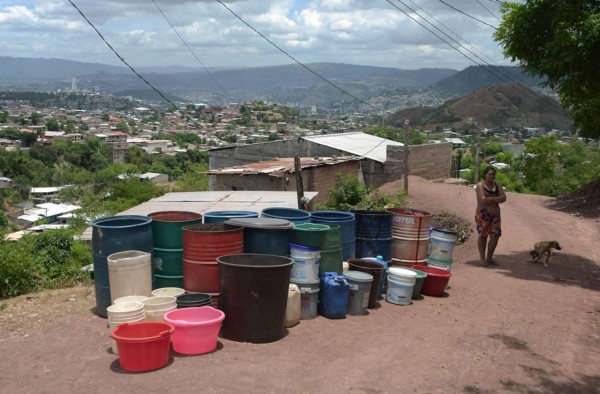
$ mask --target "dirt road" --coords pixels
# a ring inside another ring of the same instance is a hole
[[[271,344],[256,345],[220,339],[219,349],[211,354],[192,357],[174,356],[167,367],[150,373],[132,374],[120,370],[117,357],[109,353],[107,321],[90,313],[95,298],[82,287],[54,293],[43,293],[0,302],[0,386],[3,392],[178,392],[233,392],[262,393],[295,392],[484,393],[508,392],[525,393],[595,393],[600,388],[600,217],[582,218],[551,209],[548,198],[507,193],[508,198],[502,209],[504,232],[497,250],[498,267],[480,267],[475,235],[455,249],[453,275],[445,298],[426,297],[403,307],[382,302],[382,307],[363,316],[334,321],[319,317],[290,328],[286,337]],[[443,210],[455,212],[472,222],[476,194],[470,187],[433,183],[411,177],[409,184],[410,207],[436,212]],[[527,263],[529,250],[536,241],[558,239],[563,249],[550,259],[550,267]],[[397,190],[403,183],[385,185],[384,190]]]

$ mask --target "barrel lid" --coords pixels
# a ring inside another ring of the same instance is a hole
[[[391,267],[388,272],[389,274],[394,275],[409,277],[417,277],[417,272],[403,268],[397,267]]]
[[[455,235],[458,233],[456,231],[452,229],[442,228],[432,227],[432,231],[434,231],[448,234]]]
[[[320,280],[299,279],[294,278],[295,279],[290,279],[290,282],[293,283],[301,285],[320,285]]]
[[[227,224],[253,228],[274,229],[290,229],[294,226],[289,220],[274,218],[269,218],[261,217],[259,218],[232,218],[225,222]]]
[[[359,271],[355,271],[349,270],[351,271],[347,271],[344,275],[347,279],[360,282],[372,282],[373,280],[373,276],[367,273],[366,273]]]

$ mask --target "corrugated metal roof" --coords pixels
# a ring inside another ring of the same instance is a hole
[[[147,215],[154,212],[171,211],[188,211],[202,214],[213,211],[252,211],[261,213],[264,208],[279,207],[298,208],[296,191],[289,192],[271,191],[214,191],[212,192],[188,192],[168,193],[120,213],[117,215]],[[92,237],[92,227],[85,230],[80,239],[89,241]],[[304,195],[310,202],[319,192],[305,192]]]
[[[306,136],[301,138],[309,141],[347,152],[351,154],[366,158],[383,163],[387,161],[386,148],[388,145],[399,146],[403,146],[403,144],[395,141],[360,132],[349,132],[351,133],[328,134],[324,135]]]
[[[294,158],[281,158],[273,160],[257,162],[243,165],[208,171],[207,173],[211,175],[228,174],[244,175],[261,174],[267,174],[280,177],[288,173],[295,173],[295,167]],[[317,158],[300,158],[300,161],[302,169],[327,165],[333,165],[338,163],[361,160],[353,155],[333,158],[329,157]]]

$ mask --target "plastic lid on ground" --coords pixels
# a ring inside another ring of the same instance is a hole
[[[352,271],[348,271],[343,275],[348,279],[353,281],[362,282],[372,282],[373,280],[373,276],[367,273],[366,273],[359,271],[354,271],[350,270]]]
[[[275,218],[269,218],[262,217],[258,218],[233,218],[225,222],[227,224],[245,227],[267,229],[284,230],[293,228],[293,223],[288,220]]]

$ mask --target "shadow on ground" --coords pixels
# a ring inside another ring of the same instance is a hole
[[[466,264],[481,267],[481,269],[491,269],[496,270],[508,276],[524,280],[535,280],[549,283],[553,283],[560,286],[576,286],[587,289],[596,291],[600,291],[600,265],[594,261],[578,255],[558,252],[549,259],[548,268],[544,267],[542,261],[535,263],[529,263],[528,261],[531,257],[528,252],[520,252],[512,254],[495,256],[500,265],[482,267],[479,261],[467,261]]]
[[[498,333],[488,335],[489,338],[500,341],[508,348],[517,351],[524,352],[533,359],[540,360],[548,364],[548,368],[531,367],[523,364],[519,365],[535,383],[521,383],[511,379],[500,380],[500,384],[506,392],[525,393],[561,393],[565,394],[586,393],[597,393],[600,386],[600,375],[593,375],[577,374],[577,378],[568,377],[560,369],[560,363],[556,361],[549,359],[537,353],[530,349],[527,343],[517,338]],[[482,389],[474,385],[468,385],[463,388],[463,393],[469,393],[484,394],[498,392],[495,390],[490,390]]]

